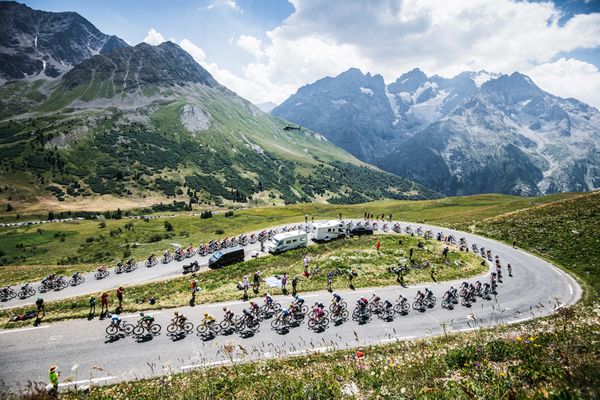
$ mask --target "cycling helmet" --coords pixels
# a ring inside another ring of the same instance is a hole
[[[204,316],[205,318],[209,316],[210,315],[206,312],[205,311]]]
[[[223,307],[223,311],[226,312],[228,311],[227,307]]]
[[[179,316],[179,312],[177,311],[175,311],[174,314],[175,316]]]
[[[144,317],[143,316],[145,315],[144,312],[140,312],[140,316]]]

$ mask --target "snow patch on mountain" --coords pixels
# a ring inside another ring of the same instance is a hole
[[[374,93],[372,89],[363,87],[360,87],[360,92],[364,94],[366,94],[372,96],[374,95]]]

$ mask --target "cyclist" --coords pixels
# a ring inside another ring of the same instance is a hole
[[[318,321],[319,320],[324,316],[324,306],[322,303],[316,302],[315,301],[315,305],[313,307],[313,311],[314,319]]]
[[[357,303],[361,311],[363,311],[368,305],[368,298],[367,300],[364,296],[357,301]]]
[[[425,292],[425,297],[428,299],[432,298],[433,296],[432,290],[431,292],[428,287],[427,289],[426,287]]]
[[[120,322],[121,324],[121,319],[119,315],[117,314],[112,314],[111,317],[111,323],[112,325],[117,327],[117,328],[121,329]]]
[[[231,322],[232,321],[234,316],[234,312],[230,310],[226,307],[223,307],[224,315],[224,320]]]
[[[393,307],[393,305],[389,300],[385,300],[383,304],[385,309],[389,309]]]
[[[141,318],[139,322],[140,324],[145,325],[145,327],[148,331],[150,328],[150,327],[154,321],[154,318],[152,314],[146,314],[143,312],[141,312],[140,315]]]
[[[450,301],[453,299],[453,292],[454,288],[451,286],[444,294],[442,298],[443,299]]]
[[[333,302],[335,305],[339,305],[342,301],[342,299],[340,295],[336,293],[334,293],[333,296]]]
[[[215,322],[215,318],[210,314],[207,312],[204,313],[204,319],[203,317],[202,323],[210,327]]]
[[[103,265],[101,266],[97,269],[97,272],[103,273],[107,272],[107,267]]]
[[[375,294],[373,294],[370,300],[371,303],[378,304],[380,302],[381,298]]]
[[[416,293],[415,300],[416,300],[420,303],[423,302],[424,298],[425,298],[425,294],[419,290],[418,289],[417,295]]]
[[[267,292],[264,295],[264,303],[269,307],[271,307],[272,306],[274,301],[271,295]]]
[[[403,303],[409,300],[401,294],[399,294],[398,301],[397,299],[398,303]]]
[[[176,324],[180,327],[182,327],[184,323],[185,323],[187,319],[185,315],[184,314],[177,311],[175,311],[174,314],[173,322]]]
[[[252,301],[249,304],[249,311],[253,313],[254,315],[258,316],[259,312],[259,308],[258,304]]]
[[[482,284],[478,279],[475,284],[474,289],[476,293],[481,293],[481,290]]]
[[[305,299],[297,294],[294,297],[294,301],[291,303],[301,308],[304,303]]]

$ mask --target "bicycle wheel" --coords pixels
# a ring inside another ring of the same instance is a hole
[[[219,324],[222,331],[228,331],[231,326],[230,322],[226,320],[224,320],[219,323],[221,324]]]
[[[315,320],[311,318],[308,322],[308,326],[310,329],[314,329],[316,325],[316,321]]]
[[[418,310],[422,308],[422,306],[420,302],[416,301],[413,304],[413,309]]]
[[[134,326],[131,324],[123,323],[122,328],[123,332],[124,332],[128,335],[132,334],[134,331]]]
[[[281,325],[281,321],[280,318],[276,318],[278,319],[274,319],[271,323],[271,327],[276,330],[278,330]]]
[[[18,296],[20,299],[24,299],[28,297],[28,293],[24,291],[20,291],[18,294]]]
[[[70,285],[72,286],[76,286],[77,284],[77,282],[73,279],[72,278],[69,282]]]
[[[111,324],[112,325],[107,326],[106,331],[107,335],[112,336],[116,335],[118,331],[118,328],[115,326]]]
[[[161,330],[161,325],[157,324],[152,324],[149,329],[150,333],[154,334],[158,334]]]
[[[221,330],[220,324],[219,324],[215,322],[211,324],[211,330],[212,330],[214,334],[218,334]]]
[[[197,326],[197,332],[202,335],[206,334],[208,330],[208,326],[207,328],[206,324],[201,324]]]
[[[176,324],[172,323],[168,325],[167,328],[166,327],[168,333],[174,333],[178,330],[178,326]]]
[[[187,322],[183,324],[183,330],[187,333],[188,333],[192,332],[194,327],[192,323],[191,322]]]
[[[137,336],[141,336],[144,332],[145,331],[143,327],[139,325],[138,325],[133,329],[133,333]]]
[[[349,316],[349,312],[347,310],[343,310],[341,313],[341,317],[343,320],[347,320]]]

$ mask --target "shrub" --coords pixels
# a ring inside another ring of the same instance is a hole
[[[213,215],[211,211],[209,210],[202,212],[200,216],[201,219],[205,219],[212,218]]]
[[[174,230],[174,228],[172,224],[168,221],[165,221],[164,226],[165,230],[168,232],[170,232]]]
[[[219,235],[223,235],[225,233],[224,230],[220,229],[217,229],[215,232],[215,234]]]
[[[225,212],[225,217],[233,217],[234,215],[234,211],[232,210],[228,210],[230,211]]]

